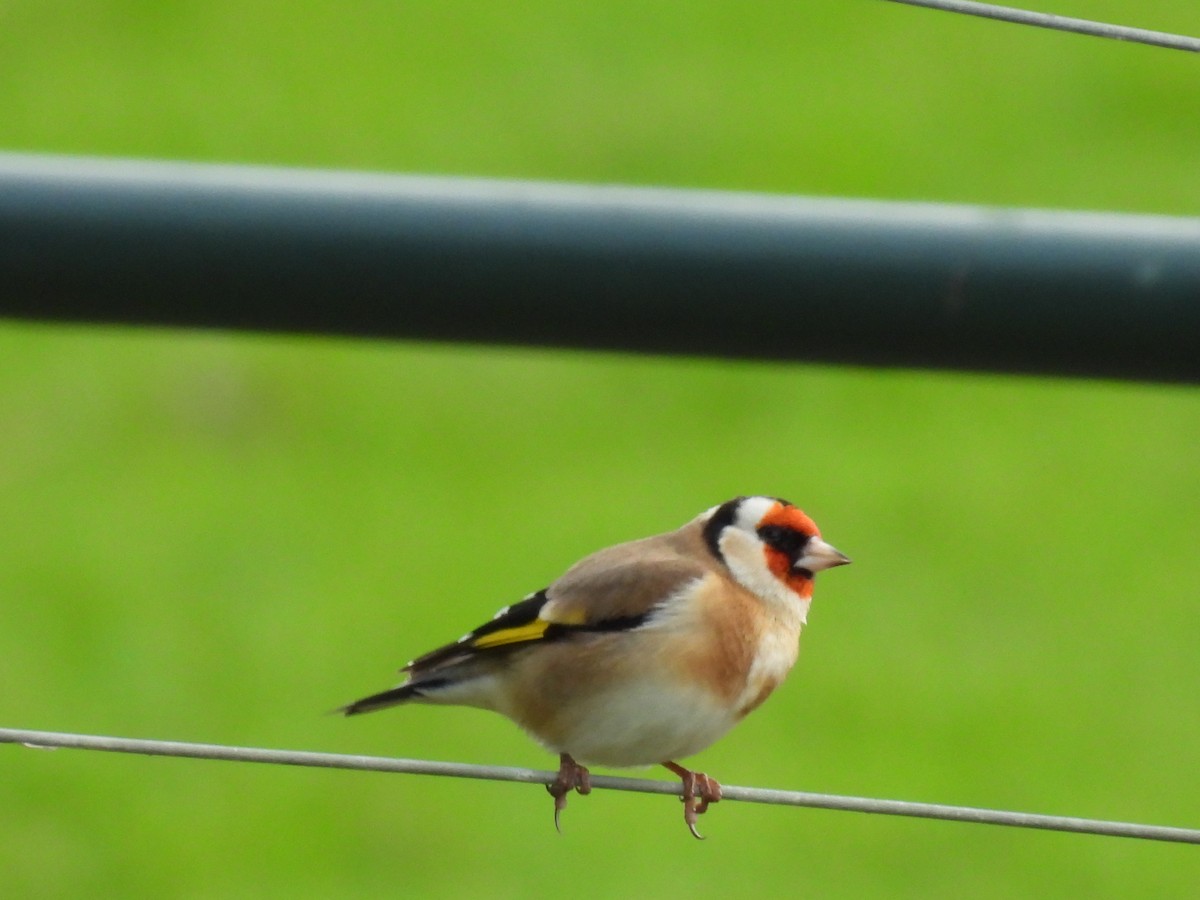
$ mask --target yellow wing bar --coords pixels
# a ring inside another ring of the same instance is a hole
[[[471,642],[470,647],[482,649],[510,644],[535,641],[542,638],[551,623],[539,618],[531,622],[518,626],[499,630],[480,636]]]

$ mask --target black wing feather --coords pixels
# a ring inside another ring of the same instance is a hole
[[[413,660],[400,671],[405,672],[415,672],[434,668],[452,660],[474,655],[482,651],[470,647],[474,640],[495,632],[528,624],[536,620],[540,611],[547,601],[547,593],[544,589],[521,601],[508,607],[491,620],[465,635],[463,639],[440,647]]]
[[[409,679],[402,685],[358,700],[340,709],[347,716],[381,709],[423,696],[453,681],[456,674],[447,671],[451,667],[480,656],[511,652],[535,642],[563,639],[573,634],[591,632],[610,632],[637,628],[645,622],[650,614],[620,616],[587,624],[573,625],[555,623],[547,625],[541,636],[483,647],[475,646],[478,640],[496,632],[523,627],[536,621],[548,600],[547,588],[503,610],[494,618],[457,641],[438,648],[415,659],[401,670]]]

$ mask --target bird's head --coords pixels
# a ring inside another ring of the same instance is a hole
[[[797,597],[805,602],[811,599],[815,572],[849,563],[850,559],[821,538],[819,528],[803,511],[785,500],[761,496],[735,498],[702,514],[704,537],[712,553],[727,566],[740,584],[764,600],[792,603]]]

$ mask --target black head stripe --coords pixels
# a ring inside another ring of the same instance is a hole
[[[715,510],[704,528],[703,534],[707,545],[714,556],[719,560],[724,561],[719,545],[720,534],[727,527],[733,524],[736,517],[737,510],[745,498],[738,497],[723,504]]]

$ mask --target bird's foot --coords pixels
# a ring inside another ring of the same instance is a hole
[[[697,817],[707,811],[709,804],[720,801],[722,794],[721,786],[716,780],[703,773],[689,770],[673,762],[664,762],[663,765],[682,779],[682,801],[684,805],[684,815],[685,823],[694,837],[703,840],[703,836],[695,828]]]
[[[561,753],[559,772],[554,782],[546,786],[548,791],[554,799],[554,820],[556,829],[561,834],[560,819],[561,811],[566,807],[568,793],[573,789],[583,796],[591,792],[590,774],[588,769],[580,765],[567,753]]]

